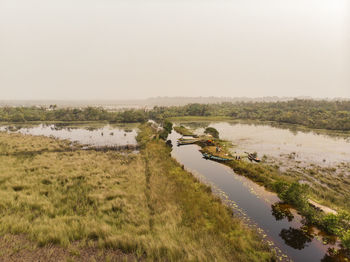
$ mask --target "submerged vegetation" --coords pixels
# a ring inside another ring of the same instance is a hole
[[[140,132],[137,138],[142,149],[139,154],[123,154],[113,151],[104,152],[86,151],[72,147],[68,141],[60,141],[52,138],[28,136],[0,132],[0,235],[5,237],[9,234],[21,236],[44,247],[48,244],[55,244],[71,250],[76,258],[86,247],[92,247],[98,250],[111,250],[107,252],[119,252],[119,257],[131,260],[164,261],[267,261],[273,260],[273,255],[257,234],[253,232],[232,216],[232,212],[213,196],[209,187],[201,183],[179,165],[170,155],[170,148],[166,147],[163,140],[158,139],[150,125],[145,124],[140,127]]]

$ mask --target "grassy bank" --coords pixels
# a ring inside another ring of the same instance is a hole
[[[105,152],[85,151],[71,148],[68,142],[42,137],[27,136],[0,132],[0,243],[8,243],[0,248],[0,253],[14,252],[18,254],[44,254],[52,244],[59,249],[68,250],[60,253],[62,257],[83,261],[90,254],[95,254],[97,259],[136,260],[157,261],[214,261],[269,261],[273,256],[257,235],[245,227],[239,220],[232,217],[231,212],[212,195],[209,188],[198,181],[170,157],[170,151],[162,140],[152,139],[153,131],[148,125],[142,125],[138,139],[143,148],[140,154],[127,155],[116,152]],[[55,261],[55,257],[43,256],[49,260]],[[5,241],[14,237],[16,241]],[[32,242],[39,245],[32,247]]]

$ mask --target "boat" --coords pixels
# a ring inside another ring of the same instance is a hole
[[[179,138],[178,141],[200,141],[198,139],[192,138]]]
[[[177,142],[178,146],[183,145],[188,145],[193,144],[200,141],[199,139],[189,138],[179,138]]]
[[[231,161],[234,159],[225,158],[212,155],[208,153],[202,152],[203,157],[206,159],[208,159],[218,161],[224,162],[227,161]]]
[[[260,162],[261,160],[254,155],[250,153],[246,152],[244,153],[246,153],[249,160],[251,161]]]
[[[187,145],[196,144],[194,143],[198,142],[198,140],[194,140],[182,141],[178,140],[180,141],[177,141],[177,145],[179,146],[183,145]]]
[[[200,136],[193,134],[183,134],[184,137],[190,137],[197,138]]]

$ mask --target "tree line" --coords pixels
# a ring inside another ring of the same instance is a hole
[[[53,106],[49,108],[39,107],[4,107],[0,108],[0,121],[5,122],[51,121],[98,121],[123,122],[143,122],[151,119],[163,121],[168,118],[172,117],[195,116],[218,116],[229,117],[233,119],[243,119],[269,121],[274,121],[280,123],[297,124],[311,128],[350,131],[350,101],[327,101],[305,100],[295,99],[295,100],[283,102],[247,102],[231,103],[209,104],[190,104],[182,106],[161,107],[157,106],[150,110],[140,109],[131,109],[122,111],[112,112],[106,110],[102,108],[90,107],[80,109],[74,108],[57,108]]]
[[[104,121],[126,123],[142,122],[146,121],[149,117],[147,113],[143,110],[128,110],[117,112],[110,112],[102,108],[96,107],[89,107],[81,109],[73,108],[60,108],[50,107],[49,109],[42,107],[4,107],[0,109],[0,121],[5,122],[19,122],[42,121]]]
[[[233,119],[243,119],[267,121],[274,121],[280,123],[296,124],[311,128],[350,131],[350,101],[325,101],[305,100],[295,99],[295,100],[283,102],[250,102],[211,104],[192,104],[181,107],[155,107],[151,113],[153,118],[164,118],[180,116],[222,116],[229,117]]]

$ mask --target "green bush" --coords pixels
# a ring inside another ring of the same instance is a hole
[[[288,189],[289,185],[289,183],[284,181],[278,181],[274,183],[272,187],[274,191],[278,194],[280,194],[284,192]]]
[[[204,132],[205,134],[209,134],[213,136],[215,138],[219,138],[219,133],[216,129],[212,127],[207,127],[209,128],[206,128]]]
[[[324,215],[321,222],[322,226],[326,232],[328,232],[332,234],[336,235],[341,231],[339,218],[337,215],[333,214],[326,214],[328,215]]]
[[[173,125],[170,121],[166,120],[163,123],[163,130],[160,132],[159,137],[164,140],[166,140],[169,134],[171,133]]]
[[[344,232],[341,237],[342,245],[343,245],[345,249],[350,250],[350,230],[348,230]]]
[[[305,208],[308,204],[308,194],[309,186],[308,186],[304,184],[302,185],[296,182],[292,182],[283,192],[279,193],[279,197],[286,202],[291,204],[299,208]]]

